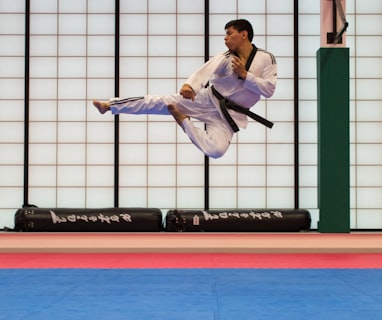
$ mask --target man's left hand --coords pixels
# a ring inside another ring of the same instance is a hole
[[[233,72],[237,74],[241,79],[245,79],[247,74],[244,63],[243,63],[239,57],[235,56],[233,56],[232,59],[232,68]]]

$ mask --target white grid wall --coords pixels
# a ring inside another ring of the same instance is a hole
[[[123,97],[134,96],[141,96],[147,93],[156,94],[164,94],[175,93],[189,74],[204,62],[204,1],[167,1],[163,2],[153,1],[143,2],[138,7],[134,1],[125,1],[121,7],[121,57],[120,92]],[[204,157],[179,131],[172,117],[165,116],[152,116],[121,115],[121,119],[120,196],[121,206],[141,206],[158,207],[164,209],[179,207],[188,208],[203,207]]]
[[[115,0],[32,0],[31,4],[30,61],[29,202],[42,207],[112,207],[114,199],[114,118],[110,114],[101,115],[90,105],[93,98],[107,99],[114,95],[114,64]],[[250,120],[247,130],[239,131],[226,155],[220,159],[210,159],[210,171],[209,208],[272,208],[294,206],[293,65],[293,0],[210,0],[210,55],[224,51],[224,26],[227,21],[240,17],[252,22],[255,31],[254,44],[275,54],[277,59],[279,79],[275,95],[270,100],[262,99],[255,110],[276,123],[272,131]],[[164,94],[176,92],[187,77],[204,62],[204,0],[167,0],[124,1],[120,5],[120,97],[139,96],[147,93]],[[381,110],[382,64],[382,3],[378,0],[347,0],[347,16],[350,24],[347,36],[347,44],[351,51],[351,228],[382,228],[381,175],[382,154],[380,150],[382,114]],[[165,212],[168,208],[204,208],[204,157],[188,140],[171,117],[121,115],[120,120],[119,206],[159,207]],[[25,0],[3,0],[0,5],[0,225],[12,226],[14,212],[23,203],[24,78]],[[300,207],[309,209],[313,217],[312,227],[316,228],[318,217],[317,198],[317,127],[316,52],[320,45],[319,0],[300,0],[299,60],[300,112]]]
[[[275,122],[275,126],[270,130],[252,120],[246,129],[239,132],[226,155],[222,158],[210,161],[211,183],[210,193],[211,207],[224,208],[281,208],[294,206],[294,168],[293,91],[293,74],[289,73],[289,63],[293,71],[293,1],[225,1],[225,6],[218,1],[211,1],[211,54],[223,49],[222,28],[227,21],[236,18],[245,18],[253,23],[254,31],[254,43],[259,47],[270,51],[275,55],[278,63],[278,82],[276,91],[273,97],[268,101],[264,99],[255,107],[256,111]],[[281,53],[278,39],[285,39],[288,44]]]

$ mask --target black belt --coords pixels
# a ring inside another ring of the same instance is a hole
[[[273,128],[273,123],[262,117],[250,111],[246,108],[240,106],[229,100],[225,98],[212,86],[211,87],[212,93],[213,93],[215,97],[219,100],[219,104],[223,114],[225,118],[230,125],[234,132],[238,132],[240,129],[230,115],[227,109],[230,109],[240,113],[245,114],[254,120],[259,122],[269,128]]]

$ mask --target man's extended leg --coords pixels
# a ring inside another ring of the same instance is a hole
[[[147,95],[143,97],[133,97],[124,99],[118,98],[111,98],[109,101],[93,100],[93,104],[102,115],[110,110],[113,115],[124,113],[129,114],[150,114],[165,115],[169,115],[169,112],[167,106],[170,103],[175,99],[171,96],[155,96]]]
[[[233,135],[233,131],[226,122],[220,115],[215,107],[202,99],[195,101],[184,99],[178,95],[164,97],[154,96],[148,96],[135,98],[121,99],[118,98],[110,99],[110,102],[94,100],[93,104],[101,114],[105,113],[110,110],[114,114],[119,114],[123,113],[132,114],[153,114],[172,115],[196,147],[200,149],[204,154],[210,157],[215,158],[221,157],[226,151],[229,145]],[[196,127],[190,119],[190,117],[195,118],[202,122],[206,123],[206,130]]]

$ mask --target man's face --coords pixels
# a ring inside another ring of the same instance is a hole
[[[245,41],[247,32],[246,31],[242,31],[240,32],[232,27],[230,27],[226,29],[226,34],[224,38],[225,42],[225,44],[230,51],[232,52],[236,52],[237,50],[242,44]]]

